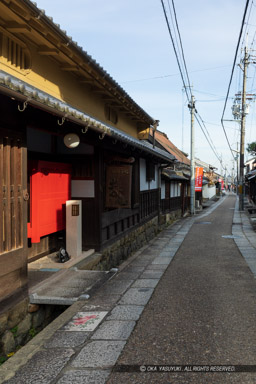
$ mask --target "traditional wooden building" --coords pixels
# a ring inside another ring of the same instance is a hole
[[[155,120],[144,111],[115,81],[112,77],[32,2],[28,0],[3,0],[0,5],[0,190],[2,195],[0,201],[0,300],[3,305],[11,296],[20,297],[27,294],[27,263],[56,250],[66,235],[66,201],[79,201],[82,209],[81,220],[81,250],[93,249],[100,251],[145,223],[157,217],[160,211],[161,164],[171,164],[175,158],[165,151],[139,139],[140,132],[156,125]],[[72,205],[72,215],[79,215],[79,204]]]
[[[245,179],[245,195],[247,195],[250,201],[251,202],[255,204],[256,204],[256,182],[255,184],[256,178],[256,159],[254,158],[250,159],[245,163],[246,168]]]
[[[169,167],[167,163],[162,169],[161,174],[161,212],[164,217],[166,214],[166,220],[168,221],[170,217],[182,216],[189,210],[190,190],[190,161],[185,153],[176,147],[169,139],[165,133],[153,128],[149,128],[139,134],[141,138],[150,142],[155,147],[168,152],[174,157],[175,161]]]

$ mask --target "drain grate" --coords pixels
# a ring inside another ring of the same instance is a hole
[[[207,221],[203,221],[201,222],[195,222],[195,224],[204,225],[213,224],[211,222]]]
[[[234,235],[222,235],[222,238],[231,239],[241,238],[239,237],[241,236]]]

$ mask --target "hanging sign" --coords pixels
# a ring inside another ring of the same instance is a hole
[[[202,191],[203,174],[203,167],[196,167],[195,178],[195,191],[198,192]]]
[[[132,165],[108,165],[106,171],[106,208],[131,208],[131,194],[132,172]]]

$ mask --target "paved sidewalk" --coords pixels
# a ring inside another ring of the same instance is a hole
[[[0,383],[17,384],[38,384],[95,383],[99,384],[166,383],[256,383],[256,374],[240,373],[199,373],[142,373],[135,367],[134,372],[119,372],[122,364],[138,366],[148,364],[256,364],[256,349],[255,345],[256,327],[256,283],[253,275],[237,247],[241,247],[250,260],[252,269],[256,264],[256,253],[253,235],[246,226],[245,214],[235,213],[232,228],[235,200],[235,196],[231,195],[222,199],[202,214],[195,217],[182,220],[162,232],[146,246],[120,267],[119,273],[100,288],[94,296],[87,301],[79,301],[73,305],[0,368]],[[221,236],[231,236],[232,232],[236,242],[232,239]]]

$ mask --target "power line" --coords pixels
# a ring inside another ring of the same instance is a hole
[[[190,81],[187,68],[186,63],[184,52],[182,41],[179,29],[177,18],[176,11],[174,3],[174,0],[172,0],[173,11],[174,13],[175,20],[176,26],[178,33],[180,44],[182,55],[185,71],[187,77],[188,83],[189,86],[191,85]],[[192,99],[192,94],[191,87],[189,87],[191,97]],[[169,0],[168,0],[168,4],[169,2]]]
[[[223,121],[226,108],[227,102],[229,95],[231,85],[233,77],[235,67],[238,53],[239,48],[243,31],[244,23],[245,25],[245,20],[249,3],[250,0],[247,0],[246,3],[243,17],[239,35],[238,41],[235,54],[233,65],[231,73],[230,81],[229,82],[228,89],[225,101],[224,106],[223,112],[221,120],[222,127],[225,134],[226,139],[231,152],[234,159],[235,159],[232,149],[230,145],[224,125]]]
[[[217,150],[211,138],[204,121],[203,120],[199,113],[197,111],[196,118],[197,120],[199,125],[205,136],[212,150],[219,161],[221,162],[220,156],[217,154]],[[201,124],[198,119],[199,119],[200,119],[202,123],[204,128],[208,135],[208,137],[207,138],[206,134],[203,129],[201,125]],[[209,140],[208,138],[209,136]],[[198,115],[198,118],[197,117]]]
[[[182,70],[183,72],[184,70],[184,62],[182,60],[182,56],[180,50],[180,44],[179,46],[176,30],[178,28],[175,28],[174,20],[172,19],[174,19],[171,9],[170,2],[171,1],[167,0],[168,4],[169,12],[171,20],[173,31],[176,43],[177,51],[179,55],[179,60],[181,64]]]
[[[169,33],[171,39],[175,54],[183,84],[186,94],[188,102],[190,101],[184,79],[186,77],[189,85],[188,87],[190,91],[191,99],[192,101],[192,93],[190,83],[190,81],[187,68],[186,63],[183,46],[178,23],[176,11],[174,3],[174,0],[172,0],[172,6],[175,19],[176,28],[178,33],[179,39],[182,55],[182,60],[183,66],[185,69],[185,75],[183,74],[180,63],[180,60],[178,56],[171,30],[169,22],[164,4],[163,0],[161,0],[162,5],[167,25]],[[221,158],[218,155],[208,131],[201,117],[198,113],[197,111],[196,111],[199,117],[198,119],[197,115],[196,114],[196,118],[201,129],[205,137],[214,153],[218,160]],[[203,124],[203,127],[199,120],[199,119],[200,118]],[[170,10],[170,5],[169,0],[168,1],[169,8]],[[171,14],[171,9],[170,12]]]
[[[180,63],[177,52],[175,45],[174,40],[172,35],[170,26],[166,11],[165,6],[163,0],[161,0],[163,10],[166,21],[166,22],[173,47],[177,62],[179,69],[183,84],[186,94],[188,102],[189,100],[189,95],[188,97],[187,87],[185,83],[184,77],[182,72]]]
[[[180,75],[180,73],[174,73],[176,74],[172,74],[157,76],[146,78],[137,79],[131,80],[121,81],[122,84],[127,83],[138,82],[152,80],[160,79],[164,79],[170,77],[172,77]],[[207,71],[216,70],[218,69],[230,67],[230,65],[226,65],[224,66],[220,66],[208,68],[191,71],[188,73],[194,73]]]

